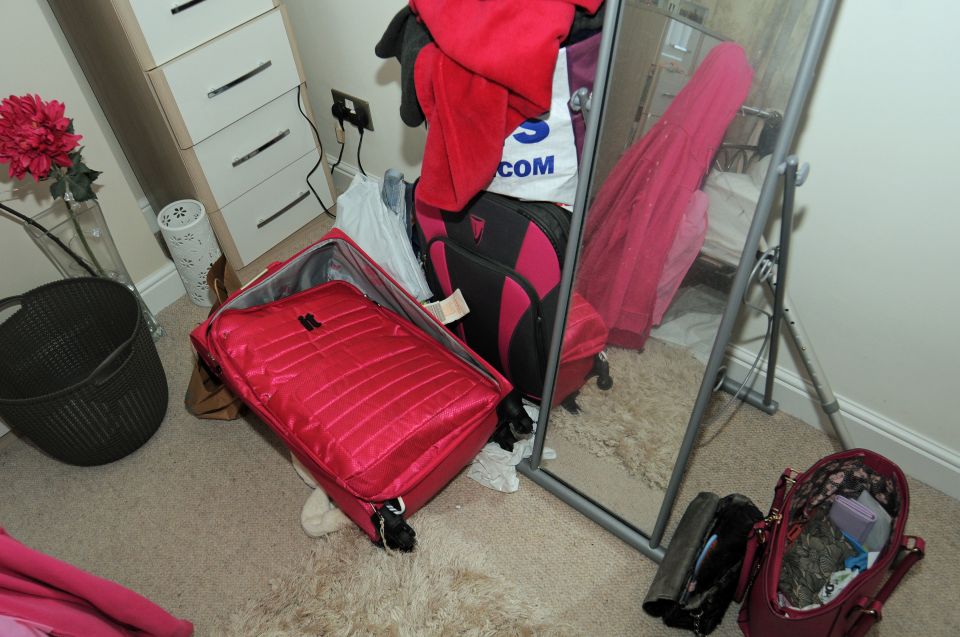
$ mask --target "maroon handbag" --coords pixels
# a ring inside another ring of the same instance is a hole
[[[778,481],[769,515],[754,526],[747,548],[735,597],[742,604],[738,619],[742,632],[748,637],[863,637],[882,616],[883,605],[912,566],[924,556],[925,543],[921,537],[904,535],[909,505],[908,485],[900,467],[878,454],[862,448],[826,456],[802,474],[787,469]],[[868,489],[877,500],[894,512],[889,541],[872,567],[859,575],[830,602],[810,610],[799,610],[782,606],[778,592],[782,565],[788,541],[792,541],[813,509],[844,493],[844,489]]]

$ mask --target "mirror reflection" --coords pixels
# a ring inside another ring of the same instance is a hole
[[[633,0],[623,4],[602,113],[593,174],[587,198],[587,212],[555,387],[555,404],[549,415],[543,468],[639,528],[649,531],[653,526],[681,444],[717,332],[731,281],[738,266],[816,3],[769,0]],[[577,350],[597,335],[578,332],[598,313],[606,327],[607,355],[612,382],[589,382],[575,391]]]

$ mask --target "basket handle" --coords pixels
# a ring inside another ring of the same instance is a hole
[[[136,339],[132,338],[119,346],[92,371],[88,378],[95,386],[100,387],[110,381],[123,367],[121,364],[116,365],[116,368],[108,372],[108,369],[121,358],[126,358],[132,355],[132,350]]]
[[[2,299],[0,299],[0,312],[14,305],[22,305],[23,299],[24,298],[21,294],[17,296],[13,296]]]

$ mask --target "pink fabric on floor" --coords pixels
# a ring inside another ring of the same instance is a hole
[[[194,633],[192,623],[174,617],[144,597],[114,582],[96,576],[21,544],[0,528],[0,615],[24,620],[52,628],[52,634],[65,637],[188,637]]]
[[[712,49],[656,125],[623,155],[600,189],[589,213],[578,281],[578,291],[595,307],[611,330],[610,343],[638,349],[645,343],[653,323],[658,289],[666,260],[691,197],[703,178],[730,122],[749,92],[753,74],[743,49],[735,43],[726,42]]]
[[[569,33],[576,5],[595,13],[603,0],[596,0],[410,0],[410,6],[426,26],[435,42],[422,48],[415,62],[414,75],[417,97],[429,125],[417,196],[429,204],[445,210],[460,210],[491,181],[500,161],[504,140],[524,119],[541,115],[550,109],[553,74],[560,43]]]
[[[709,205],[709,198],[702,190],[696,190],[692,195],[678,227],[676,236],[665,261],[663,271],[657,286],[652,325],[659,325],[684,277],[698,255],[704,243],[708,227],[707,213]]]

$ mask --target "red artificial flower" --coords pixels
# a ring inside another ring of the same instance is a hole
[[[0,101],[0,164],[9,162],[9,176],[21,180],[28,172],[37,182],[48,177],[54,164],[68,169],[73,163],[69,155],[77,147],[83,136],[72,134],[72,121],[64,116],[65,105],[55,99],[45,103],[38,95],[11,96]]]

